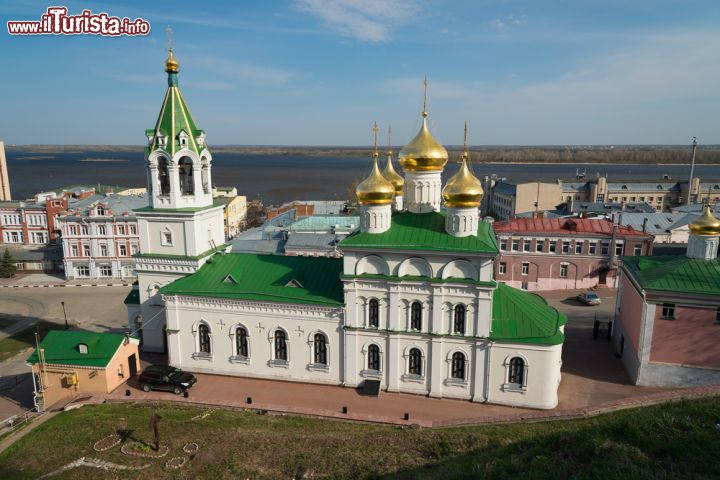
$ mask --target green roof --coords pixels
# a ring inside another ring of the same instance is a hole
[[[486,222],[479,222],[477,236],[455,237],[445,233],[445,214],[440,212],[432,212],[419,214],[410,212],[401,212],[393,215],[390,229],[385,232],[375,234],[360,232],[354,233],[339,243],[339,248],[351,247],[429,251],[448,251],[468,253],[498,253],[497,246],[494,233],[490,224]]]
[[[159,293],[170,295],[183,295],[226,298],[243,300],[339,306],[343,304],[343,288],[339,276],[342,271],[342,259],[328,258],[265,255],[238,253],[229,253],[224,255],[215,255],[194,274],[177,280],[162,288]]]
[[[626,270],[637,282],[643,289],[669,291],[698,294],[720,295],[720,260],[709,260],[691,259],[683,255],[670,255],[668,256],[646,257],[621,257]]]
[[[167,136],[167,142],[165,146],[160,147],[157,134],[153,139],[150,151],[161,148],[173,156],[176,152],[182,148],[187,148],[198,154],[207,147],[199,147],[196,142],[196,137],[200,135],[201,131],[197,126],[177,85],[177,74],[170,74],[169,77],[168,87],[155,127],[152,131],[147,130],[153,133],[159,132]],[[186,147],[181,147],[178,135],[183,130],[188,136],[188,141]]]
[[[132,288],[126,297],[124,301],[125,304],[140,304],[140,299],[139,290],[135,288]]]
[[[563,343],[565,337],[559,328],[567,323],[567,317],[548,305],[545,299],[535,294],[513,288],[500,283],[493,293],[492,325],[490,339],[498,341],[506,341],[522,343],[532,343],[550,345],[555,345]]]
[[[46,364],[65,365],[74,365],[88,367],[106,367],[126,337],[122,334],[116,333],[97,333],[81,331],[50,330],[40,343],[40,348],[44,350]],[[27,362],[33,364],[38,363],[37,349],[28,357]],[[81,353],[78,347],[81,343],[87,345],[88,351],[85,355]]]

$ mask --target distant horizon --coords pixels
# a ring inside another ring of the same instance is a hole
[[[607,149],[628,147],[633,148],[685,148],[692,150],[692,144],[486,144],[467,145],[469,149],[478,148],[603,148]],[[304,145],[282,144],[207,144],[209,148],[288,148],[308,149],[312,148],[325,149],[343,148],[352,149],[373,149],[374,145],[336,145],[332,144]],[[145,148],[146,144],[80,144],[72,143],[64,144],[44,143],[28,144],[10,144],[5,141],[5,148],[38,147],[89,147],[98,148],[102,147]],[[698,151],[707,148],[720,148],[720,143],[716,144],[698,144]],[[463,145],[444,144],[444,147],[454,149],[464,149]],[[387,145],[378,147],[381,154],[387,150]],[[403,144],[393,145],[393,149],[402,148]],[[398,153],[399,149],[393,152]]]

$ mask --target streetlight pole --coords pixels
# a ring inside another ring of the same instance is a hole
[[[692,155],[691,166],[689,182],[688,187],[688,195],[686,204],[690,206],[691,200],[691,192],[692,186],[695,161],[697,144],[697,140],[695,136],[693,137],[692,148],[693,146]]]
[[[63,301],[61,301],[61,303],[63,311],[65,323],[65,329],[68,330],[69,328],[65,307],[65,302]]]

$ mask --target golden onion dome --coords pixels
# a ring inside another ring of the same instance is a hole
[[[438,171],[443,169],[448,160],[448,155],[447,151],[430,133],[427,126],[427,112],[423,111],[422,115],[423,117],[421,128],[419,132],[399,153],[399,161],[404,171]]]
[[[707,203],[701,215],[689,224],[689,228],[692,233],[696,235],[720,235],[720,220],[713,215],[711,206]]]
[[[462,158],[462,163],[457,173],[450,178],[443,189],[442,193],[446,206],[450,207],[469,208],[478,207],[484,194],[480,180],[476,178],[470,170],[467,164],[467,154],[465,153]]]
[[[378,157],[375,153],[373,167],[370,175],[357,186],[356,192],[359,202],[364,205],[386,205],[392,203],[395,192],[395,188],[392,183],[385,178],[380,171],[378,164]]]
[[[395,195],[399,196],[403,195],[404,185],[404,178],[395,171],[393,164],[392,156],[391,152],[388,152],[387,164],[382,172],[383,177],[391,183],[394,187]]]
[[[165,71],[168,73],[179,73],[179,63],[177,59],[173,55],[173,51],[171,48],[169,51],[169,56],[165,62]]]

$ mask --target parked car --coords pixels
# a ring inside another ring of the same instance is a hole
[[[593,306],[601,304],[601,300],[596,293],[592,292],[583,292],[577,296],[577,300],[589,306]]]
[[[160,390],[171,391],[177,395],[193,386],[197,381],[196,377],[192,374],[185,372],[175,367],[163,365],[154,365],[146,368],[141,374],[139,378],[140,387],[143,391],[148,392],[152,390]]]

